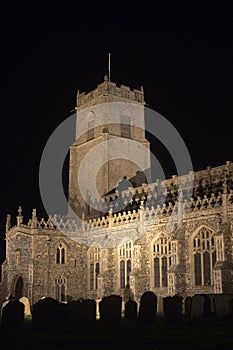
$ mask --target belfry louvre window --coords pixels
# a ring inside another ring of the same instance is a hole
[[[123,137],[127,138],[131,138],[131,131],[130,118],[125,116],[121,116],[120,121],[121,122],[120,127],[120,136]]]
[[[177,263],[177,242],[168,240],[167,238],[162,236],[157,240],[153,243],[152,253],[153,257],[153,283],[155,288],[167,287],[168,285],[168,274],[167,276],[168,268],[172,265],[176,265]]]
[[[65,264],[66,258],[66,252],[65,247],[61,244],[57,247],[56,252],[56,263],[59,264]]]
[[[213,285],[213,268],[215,264],[216,260],[216,249],[214,233],[206,228],[201,228],[197,234],[193,238],[193,242],[194,264],[194,269],[195,285]]]
[[[94,120],[92,120],[88,122],[87,138],[87,141],[94,139]]]

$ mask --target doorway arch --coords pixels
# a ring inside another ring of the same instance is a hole
[[[19,300],[23,295],[23,280],[21,276],[17,277],[19,278],[16,278],[14,285],[13,291],[13,295],[15,299],[15,300]]]

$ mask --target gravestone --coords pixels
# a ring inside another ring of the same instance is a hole
[[[191,312],[191,308],[192,298],[191,296],[187,296],[185,299],[185,306],[184,304],[185,308],[185,314],[188,319],[190,318]]]
[[[192,321],[196,320],[200,320],[203,318],[204,310],[204,305],[205,299],[203,295],[194,295],[192,298],[191,307],[190,318]]]
[[[80,300],[68,302],[67,307],[68,320],[69,324],[90,325],[96,322],[96,301],[93,299],[80,299]]]
[[[137,304],[135,300],[129,299],[125,304],[125,312],[124,319],[128,321],[136,321],[137,319]]]
[[[227,316],[228,310],[228,303],[226,298],[225,295],[219,295],[221,294],[217,295],[214,298],[215,311],[217,318],[223,318]]]
[[[228,302],[228,307],[229,315],[232,319],[233,317],[233,299],[229,299]]]
[[[100,319],[103,321],[120,321],[121,319],[122,301],[122,297],[118,295],[109,295],[111,296],[103,297],[103,298],[99,303],[99,307]]]
[[[154,321],[156,317],[157,307],[157,296],[151,291],[146,291],[141,297],[140,301],[139,312],[138,317],[139,321],[146,322],[152,322]]]
[[[58,323],[61,325],[67,325],[68,321],[68,305],[65,303],[59,303],[58,306]]]
[[[68,322],[70,325],[74,325],[78,323],[79,321],[79,316],[80,318],[79,311],[79,305],[77,301],[73,300],[67,303],[67,316]]]
[[[31,315],[31,311],[29,299],[26,297],[21,297],[19,300],[20,302],[24,304],[24,314],[25,316],[29,316]]]
[[[81,301],[81,305],[82,323],[83,321],[85,325],[91,325],[95,323],[96,321],[96,301],[93,299],[87,299],[82,302]]]
[[[211,300],[209,296],[205,294],[203,294],[204,300],[204,306],[203,315],[204,317],[208,317],[211,316]]]
[[[53,328],[57,326],[59,318],[58,317],[58,301],[52,298],[47,297],[40,299],[34,306],[33,304],[32,317],[32,324],[34,328],[42,329]]]
[[[1,328],[5,330],[17,330],[21,328],[22,328],[24,321],[24,304],[18,301],[9,301],[5,306],[2,311],[1,324]]]
[[[171,296],[163,298],[163,307],[164,311],[165,319],[167,323],[177,323],[181,321],[182,313],[182,297],[177,295],[171,297]]]

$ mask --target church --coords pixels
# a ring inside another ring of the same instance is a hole
[[[133,90],[124,85],[117,86],[106,76],[96,89],[87,93],[78,91],[76,105],[76,137],[69,150],[69,171],[68,212],[66,216],[49,215],[47,219],[38,218],[36,209],[32,209],[32,216],[28,222],[24,221],[22,207],[18,209],[17,224],[12,227],[10,214],[7,216],[5,237],[6,245],[6,258],[2,265],[2,280],[0,286],[0,298],[2,303],[10,293],[16,300],[23,296],[27,297],[32,305],[45,296],[54,298],[61,302],[83,298],[99,299],[112,294],[121,295],[124,303],[130,297],[138,302],[145,291],[153,291],[158,297],[158,309],[162,304],[162,298],[166,296],[180,295],[184,297],[196,294],[233,293],[233,163],[229,161],[222,165],[185,175],[175,175],[168,179],[158,178],[155,182],[151,182],[151,163],[150,144],[145,135],[145,104],[143,88]],[[193,177],[191,192],[189,187],[189,176]],[[124,157],[119,153],[124,148]]]

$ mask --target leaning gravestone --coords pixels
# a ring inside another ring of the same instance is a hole
[[[124,317],[126,321],[136,321],[137,319],[137,304],[135,300],[129,299],[125,304],[125,313]]]
[[[103,321],[120,321],[121,319],[122,299],[122,297],[118,295],[109,295],[111,296],[104,297],[99,303],[99,307],[100,319]]]
[[[167,323],[177,323],[181,321],[182,313],[182,297],[177,295],[176,295],[171,297],[171,296],[163,298],[163,304],[165,319]]]
[[[1,324],[1,328],[5,330],[17,330],[21,328],[22,328],[24,321],[24,305],[18,301],[9,301],[5,306],[2,311]]]
[[[24,314],[25,316],[29,316],[31,315],[31,311],[29,299],[26,297],[21,297],[19,300],[20,302],[24,304]]]
[[[140,301],[139,312],[138,317],[139,321],[146,322],[152,322],[154,321],[156,317],[157,307],[157,296],[151,291],[146,291],[141,297]]]
[[[194,295],[192,298],[191,307],[190,318],[192,321],[196,320],[200,320],[203,318],[204,310],[204,302],[205,300],[203,295]]]
[[[34,306],[33,304],[32,317],[32,324],[34,328],[43,329],[52,328],[56,326],[57,326],[58,320],[58,301],[52,298],[47,297],[40,299]]]

